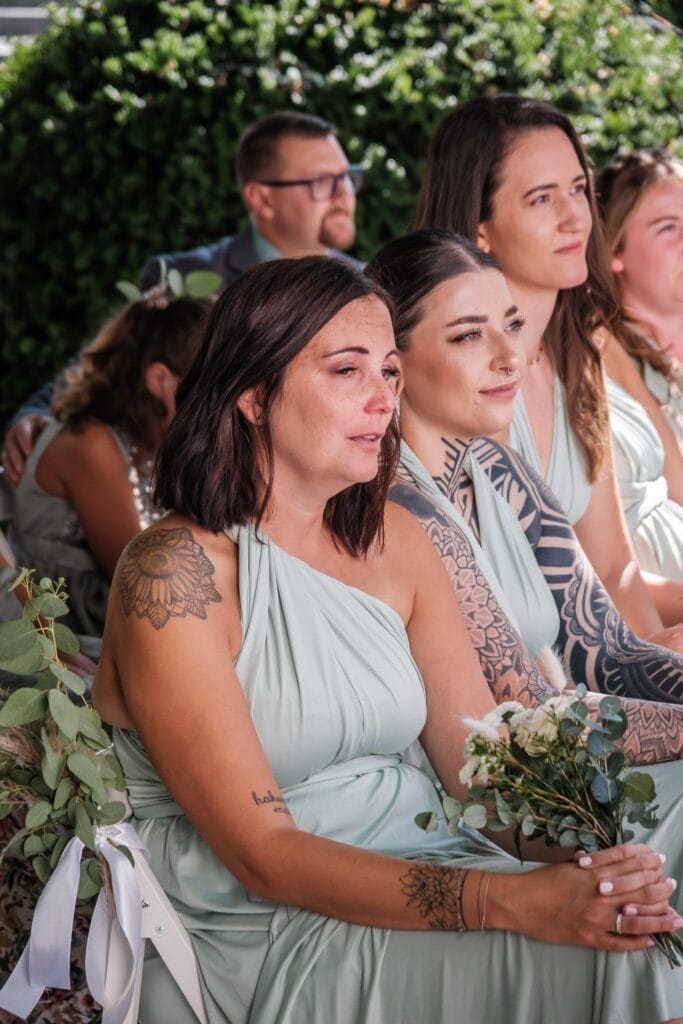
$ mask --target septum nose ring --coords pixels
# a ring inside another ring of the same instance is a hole
[[[506,374],[509,376],[513,375],[514,371],[515,370],[511,367],[506,367],[505,370],[506,370]]]

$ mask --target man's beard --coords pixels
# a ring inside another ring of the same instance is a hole
[[[319,240],[326,248],[333,248],[341,250],[346,250],[352,245],[355,238],[355,227],[352,214],[345,210],[334,209],[327,212],[320,225]]]

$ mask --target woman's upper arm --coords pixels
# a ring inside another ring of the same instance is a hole
[[[140,531],[140,525],[125,465],[119,448],[110,429],[102,424],[90,424],[80,433],[63,430],[58,437],[60,446],[58,452],[59,472],[68,500],[72,504],[90,550],[101,569],[111,577],[125,545]]]
[[[461,789],[457,774],[463,762],[463,743],[468,730],[463,723],[464,716],[479,717],[496,706],[471,640],[448,574],[431,542],[417,522],[405,510],[396,508],[396,513],[403,521],[401,547],[403,567],[409,571],[414,582],[412,611],[407,626],[411,651],[424,680],[427,702],[427,721],[421,736],[422,743],[434,768],[446,789],[455,795]]]
[[[114,578],[108,616],[108,645],[129,715],[161,780],[220,859],[246,884],[258,891],[258,854],[268,848],[265,839],[269,830],[294,826],[259,741],[243,691],[233,666],[235,635],[239,622],[234,545],[223,535],[210,534],[173,517],[137,536],[124,553]],[[271,793],[275,800],[260,800]]]

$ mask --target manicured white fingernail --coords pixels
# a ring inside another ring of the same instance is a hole
[[[591,866],[592,862],[592,858],[588,855],[585,855],[579,858],[578,864],[583,867]]]
[[[666,860],[666,855],[662,853],[659,853],[658,855],[659,857],[661,862],[664,863]]]
[[[602,894],[608,894],[612,892],[614,888],[614,884],[608,880],[604,880],[599,883],[599,892]]]
[[[674,878],[669,878],[669,882],[671,883],[672,887],[672,892],[673,890],[674,892],[677,887],[678,883],[676,879]]]
[[[622,909],[622,914],[626,916],[638,916],[638,910],[635,906],[627,905]]]

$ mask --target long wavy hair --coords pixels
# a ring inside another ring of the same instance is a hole
[[[148,452],[156,449],[167,413],[164,403],[147,390],[144,377],[146,367],[159,361],[181,378],[191,364],[199,344],[198,330],[208,310],[209,302],[183,296],[161,307],[143,298],[129,304],[105,323],[92,341],[83,348],[75,365],[67,370],[58,384],[52,406],[54,416],[71,430],[78,431],[89,421],[103,421],[121,432],[133,443]]]
[[[273,448],[270,425],[273,404],[281,392],[287,367],[309,342],[339,311],[355,300],[371,296],[381,299],[393,318],[393,303],[384,290],[348,261],[321,256],[282,259],[255,266],[222,291],[209,317],[198,356],[177,392],[177,412],[161,446],[157,462],[156,501],[160,507],[173,509],[215,532],[236,525],[262,521],[273,487]],[[373,543],[382,544],[385,500],[398,460],[399,442],[397,419],[395,415],[381,443],[378,474],[373,480],[352,485],[328,500],[323,518],[335,540],[354,556],[365,554]],[[238,399],[252,388],[258,398],[259,422],[255,425],[239,410]]]
[[[477,243],[479,224],[491,219],[506,157],[521,134],[540,129],[557,126],[568,137],[588,181],[586,193],[594,223],[587,247],[588,279],[582,285],[560,291],[544,339],[554,366],[565,387],[570,422],[585,451],[591,481],[596,478],[605,455],[609,435],[606,401],[599,348],[594,337],[597,328],[611,322],[619,306],[607,260],[602,232],[590,180],[588,160],[573,125],[561,111],[545,102],[517,95],[502,94],[475,99],[452,110],[440,121],[430,143],[414,219],[415,228],[448,228]]]
[[[597,201],[607,244],[612,255],[619,255],[629,220],[652,187],[659,182],[671,178],[683,181],[683,160],[660,148],[647,148],[623,153],[601,169],[595,179]],[[610,329],[628,353],[641,361],[649,363],[671,380],[676,374],[674,362],[667,353],[649,343],[645,333],[645,328],[629,318],[622,304]]]

